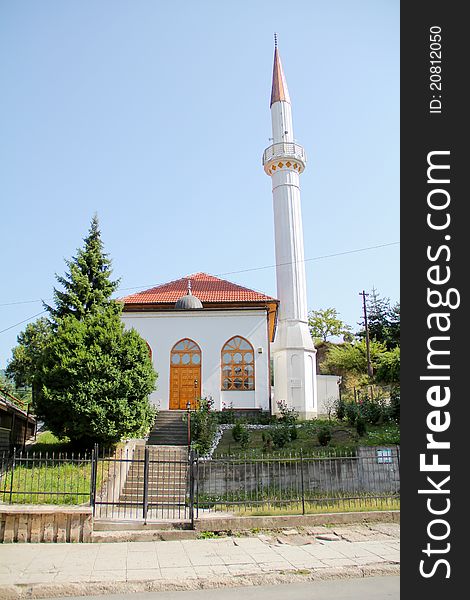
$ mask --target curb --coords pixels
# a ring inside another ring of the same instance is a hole
[[[392,575],[398,576],[400,571],[400,565],[396,563],[385,563],[353,567],[340,567],[306,570],[284,571],[260,574],[207,578],[202,579],[134,581],[130,582],[58,583],[46,584],[42,583],[34,584],[20,584],[5,586],[0,590],[0,600],[6,600],[40,599],[70,596],[86,596],[108,594],[171,591],[184,591],[201,589],[283,584],[336,579],[359,578]]]
[[[296,527],[326,525],[332,525],[373,522],[400,522],[400,511],[396,510],[389,511],[374,511],[339,513],[324,513],[305,515],[256,516],[250,517],[235,517],[196,519],[195,524],[196,531],[234,531],[246,529],[278,529],[288,527]]]

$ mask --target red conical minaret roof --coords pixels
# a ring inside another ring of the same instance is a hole
[[[272,88],[270,106],[274,103],[280,101],[290,102],[290,99],[286,81],[277,45],[277,40],[275,36],[275,41],[274,62],[273,69]]]

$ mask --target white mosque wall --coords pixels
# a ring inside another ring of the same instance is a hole
[[[154,368],[158,372],[157,388],[150,396],[151,401],[162,410],[169,409],[170,352],[174,345],[183,338],[189,338],[198,344],[202,351],[201,370],[201,396],[213,398],[215,410],[221,410],[224,405],[228,407],[232,404],[234,408],[258,408],[269,411],[269,347],[266,310],[261,309],[249,309],[245,310],[205,310],[162,312],[125,312],[121,315],[126,329],[135,328],[151,347]],[[255,370],[255,390],[221,390],[221,350],[225,343],[234,336],[241,336],[247,339],[254,348]]]
[[[318,405],[318,415],[323,416],[327,415],[330,408],[330,404],[339,400],[340,397],[339,392],[339,385],[340,377],[336,375],[324,375],[318,374],[316,377],[317,381]]]

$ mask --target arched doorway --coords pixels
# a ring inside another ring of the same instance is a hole
[[[201,394],[201,350],[195,342],[189,339],[182,339],[174,345],[171,351],[170,358],[170,389],[169,408],[173,410],[183,410],[187,408],[188,400],[191,404],[191,408],[196,408],[196,403]]]

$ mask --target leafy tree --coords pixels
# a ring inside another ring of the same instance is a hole
[[[337,310],[333,308],[327,308],[309,312],[308,322],[312,338],[322,340],[326,342],[329,337],[345,335],[349,334],[351,328],[340,319]]]
[[[33,404],[36,400],[39,383],[39,366],[42,359],[45,348],[50,340],[52,331],[51,323],[47,318],[43,317],[27,325],[24,331],[19,334],[17,338],[18,345],[12,350],[12,357],[5,370],[7,377],[14,381],[16,388],[31,387]]]
[[[375,373],[375,378],[377,382],[387,384],[398,384],[400,380],[400,347],[397,347],[392,350],[385,353],[380,357]]]
[[[83,248],[79,249],[76,257],[67,262],[70,271],[57,279],[64,287],[64,291],[54,290],[55,307],[46,307],[50,314],[50,319],[41,319],[28,327],[18,338],[19,345],[13,350],[13,359],[7,368],[17,382],[30,382],[33,386],[36,413],[58,438],[68,436],[75,445],[88,446],[95,441],[110,446],[124,437],[141,434],[152,422],[154,411],[148,400],[148,394],[154,389],[156,378],[145,342],[135,330],[126,331],[120,318],[122,306],[110,297],[119,283],[110,280],[111,262],[104,253],[97,219],[95,215]]]
[[[146,344],[135,330],[125,330],[118,311],[114,310],[95,311],[79,319],[69,314],[59,320],[56,331],[46,347],[40,363],[39,379],[41,386],[35,402],[36,414],[43,419],[54,435],[60,438],[67,437],[76,444],[86,448],[96,441],[109,447],[123,438],[143,434],[153,421],[154,412],[148,401],[148,395],[154,388],[156,376],[150,361]]]
[[[367,374],[367,353],[365,339],[353,344],[347,343],[332,346],[329,350],[327,355],[326,362],[331,372],[341,375],[350,372],[360,375]],[[370,341],[370,352],[371,360],[374,370],[376,369],[382,356],[387,350],[385,344],[375,341]]]

